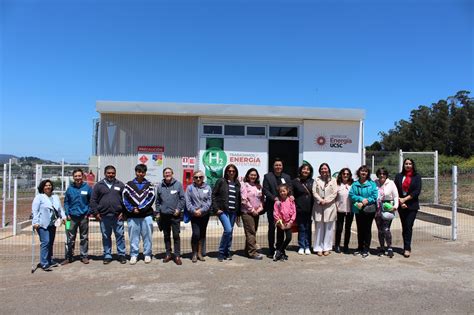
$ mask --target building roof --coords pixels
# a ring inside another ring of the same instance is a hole
[[[96,101],[96,111],[102,114],[150,114],[159,115],[182,116],[216,117],[235,118],[239,117],[250,118],[275,118],[300,119],[344,120],[359,121],[365,119],[365,110],[361,109],[333,108],[309,107],[283,106],[253,105],[223,104],[178,103],[170,102],[144,102],[122,101]]]

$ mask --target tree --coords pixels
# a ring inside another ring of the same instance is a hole
[[[403,119],[395,123],[395,127],[386,133],[384,132],[378,133],[381,137],[381,142],[376,141],[370,147],[374,149],[378,147],[385,151],[394,151],[400,149],[407,151],[432,151],[437,150],[442,154],[450,156],[456,155],[464,157],[469,157],[474,154],[474,144],[472,140],[474,136],[474,99],[469,96],[470,92],[462,90],[444,100],[440,100],[429,107],[424,105],[419,106],[417,109],[411,111],[409,121]]]

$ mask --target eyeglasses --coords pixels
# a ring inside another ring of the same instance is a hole
[[[192,178],[197,179],[202,179],[205,177],[203,176],[195,176]]]

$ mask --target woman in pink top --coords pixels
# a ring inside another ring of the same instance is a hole
[[[244,181],[241,186],[241,210],[242,214],[241,216],[246,237],[245,252],[250,259],[262,260],[263,256],[257,252],[256,233],[258,228],[259,216],[263,210],[263,200],[262,187],[260,183],[258,171],[254,168],[250,168],[247,172],[244,178]]]
[[[274,205],[274,218],[277,229],[277,237],[276,250],[273,259],[274,261],[283,260],[289,259],[285,252],[286,248],[291,241],[292,237],[292,232],[291,228],[296,218],[296,207],[293,198],[289,198],[291,194],[289,186],[286,184],[280,184],[278,187],[278,191],[279,195],[278,199]]]
[[[380,245],[379,252],[379,256],[386,254],[389,258],[393,258],[392,237],[390,229],[392,221],[395,217],[395,213],[399,205],[399,196],[397,188],[394,182],[388,178],[388,172],[384,167],[377,169],[376,174],[378,178],[375,182],[377,186],[378,190],[377,208],[375,218],[376,223],[378,230],[378,236]],[[386,242],[387,248],[384,247]]]

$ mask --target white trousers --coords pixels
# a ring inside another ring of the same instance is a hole
[[[313,249],[315,253],[316,252],[330,251],[332,250],[335,221],[331,222],[315,222],[314,243]]]

